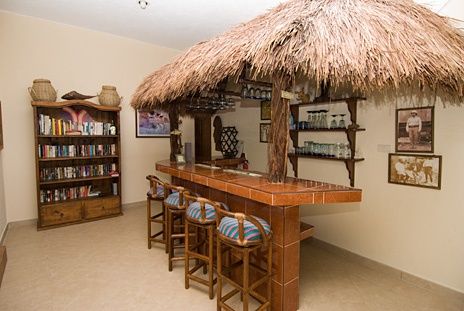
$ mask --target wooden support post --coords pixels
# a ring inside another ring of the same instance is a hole
[[[179,112],[180,110],[179,103],[173,103],[172,107],[171,107],[169,112],[170,124],[170,130],[172,131],[179,128]],[[178,136],[179,135],[175,135],[171,134],[170,137],[170,145],[171,149],[170,158],[171,161],[175,161],[175,155],[181,153],[181,147],[179,143]]]
[[[270,142],[268,146],[268,159],[269,181],[273,183],[282,183],[285,181],[287,170],[287,157],[289,129],[289,115],[290,111],[289,100],[282,97],[282,91],[286,90],[290,83],[290,78],[287,76],[282,74],[273,76],[273,87],[271,105],[271,125]]]

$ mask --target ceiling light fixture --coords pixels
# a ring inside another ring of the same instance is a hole
[[[144,0],[139,0],[138,3],[141,9],[146,9],[148,7],[149,3],[148,1]]]

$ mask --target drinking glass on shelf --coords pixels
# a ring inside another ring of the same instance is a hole
[[[345,154],[344,149],[344,144],[340,143],[337,143],[336,146],[336,157],[339,158],[343,158]]]
[[[273,91],[270,90],[266,91],[266,98],[267,100],[271,100],[272,96],[272,92]]]
[[[247,86],[243,86],[242,88],[241,97],[244,98],[248,98],[249,94],[249,92]]]
[[[261,90],[258,88],[256,88],[254,94],[254,98],[259,99],[261,98]]]
[[[254,98],[255,96],[255,90],[252,86],[249,90],[249,93],[248,91],[249,98]]]
[[[335,149],[336,151],[336,144],[329,144],[329,147],[328,156],[332,158],[336,156],[335,151],[336,153]]]
[[[344,158],[349,159],[351,158],[351,149],[349,143],[345,143],[344,148]]]
[[[340,128],[346,128],[346,126],[344,118],[345,114],[340,114],[340,118],[341,117],[339,121],[338,126]]]
[[[327,122],[327,114],[328,110],[321,110],[320,113],[321,111],[320,122],[320,128],[325,129],[329,128],[328,127]]]
[[[332,114],[331,117],[332,115],[332,119],[330,124],[330,128],[333,129],[337,128],[338,124],[337,123],[337,119],[336,121],[337,114]]]

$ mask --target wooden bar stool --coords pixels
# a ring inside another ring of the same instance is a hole
[[[167,253],[166,232],[166,222],[164,206],[163,202],[164,198],[164,184],[157,176],[149,175],[145,177],[150,183],[150,189],[147,193],[147,231],[148,249],[151,249],[153,242],[164,244]],[[152,215],[152,201],[156,201],[161,203],[161,211]],[[157,223],[162,225],[162,229],[156,233],[152,234],[152,223]]]
[[[264,220],[260,218],[239,213],[233,213],[219,209],[218,208],[216,221],[217,225],[217,270],[218,279],[217,296],[217,311],[224,309],[231,311],[235,310],[225,302],[240,292],[242,298],[244,311],[248,311],[248,305],[250,296],[257,300],[261,304],[257,310],[271,309],[272,244],[272,235],[270,225]],[[234,254],[240,256],[240,260],[226,268],[222,267],[222,261],[221,256],[223,244],[234,250]],[[265,268],[256,265],[250,261],[250,254],[255,251],[266,250],[267,247],[266,266]],[[241,285],[225,274],[233,273],[231,272],[240,266],[242,269],[242,283]],[[222,287],[227,281],[234,289],[225,295],[222,295]],[[255,290],[260,286],[266,283],[267,298],[263,296]],[[257,280],[250,284],[250,269],[255,270],[259,276]]]
[[[222,208],[223,204],[199,197],[195,197],[185,193],[184,198],[187,207],[186,211],[185,230],[186,237],[185,242],[185,288],[188,289],[190,285],[190,279],[207,286],[209,290],[209,298],[214,299],[214,286],[218,280],[214,278],[214,236],[216,224],[216,210]],[[209,275],[207,281],[193,274],[201,268]],[[191,227],[195,228],[196,237],[193,246],[189,238],[189,235]],[[196,262],[194,267],[190,269],[190,260],[195,258]],[[201,239],[199,230],[202,230],[205,235],[201,235],[205,239]]]
[[[175,255],[175,249],[184,249],[185,235],[184,227],[185,219],[185,212],[184,195],[188,193],[186,189],[182,187],[172,185],[165,183],[164,186],[164,192],[166,197],[163,202],[167,216],[166,222],[167,232],[167,246],[169,259],[169,271],[173,271],[173,261],[180,261],[185,259],[184,255]]]

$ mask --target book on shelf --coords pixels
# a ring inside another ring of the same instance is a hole
[[[104,144],[94,145],[46,145],[39,144],[38,149],[38,158],[51,158],[74,157],[82,157],[105,156],[112,156],[116,155],[116,144],[110,144],[102,145]]]
[[[91,177],[110,176],[116,176],[111,174],[117,173],[116,167],[116,163],[106,163],[108,164],[91,165],[73,166],[59,167],[41,168],[39,172],[39,176],[41,181],[51,181],[67,179],[71,179]]]
[[[39,130],[39,135],[51,135],[55,136],[72,135],[111,135],[110,128],[111,126],[115,126],[112,123],[95,121],[91,122],[77,122],[69,120],[59,119],[54,118],[44,114],[39,114],[38,120]]]

